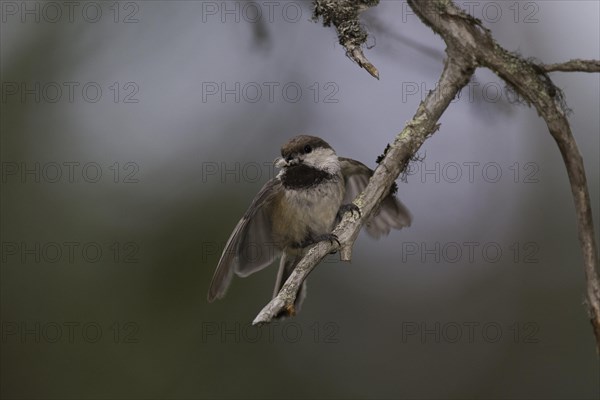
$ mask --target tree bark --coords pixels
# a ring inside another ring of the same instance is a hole
[[[275,298],[256,317],[254,324],[269,323],[279,312],[292,306],[299,286],[320,261],[333,250],[340,250],[341,260],[350,260],[352,247],[361,227],[389,191],[391,186],[415,155],[425,140],[439,128],[438,121],[452,100],[469,81],[478,67],[488,68],[501,78],[530,105],[534,106],[538,113],[545,121],[549,131],[556,142],[566,167],[574,201],[587,287],[586,296],[589,315],[596,341],[598,351],[600,347],[600,285],[598,253],[595,237],[590,201],[583,162],[567,118],[567,111],[562,94],[546,73],[556,71],[600,72],[600,60],[576,60],[555,64],[536,64],[504,49],[493,38],[490,31],[482,26],[481,22],[456,6],[452,0],[407,0],[410,6],[423,22],[442,38],[446,44],[446,58],[443,71],[436,87],[419,106],[413,118],[396,137],[381,161],[367,187],[354,202],[362,212],[360,216],[347,214],[333,232],[340,239],[341,249],[334,243],[322,242],[313,247],[298,265]],[[366,40],[366,34],[358,22],[359,13],[378,2],[370,0],[315,0],[315,18],[322,17],[325,25],[334,24],[341,43],[354,61],[378,78],[378,71],[364,56],[360,47]],[[360,35],[360,41],[352,41],[345,36],[348,32],[347,25]]]

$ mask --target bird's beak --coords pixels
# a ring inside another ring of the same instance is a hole
[[[275,167],[280,169],[288,165],[288,163],[281,157],[279,157],[275,159],[273,163]]]

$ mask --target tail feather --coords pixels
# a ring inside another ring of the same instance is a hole
[[[289,255],[284,252],[281,257],[280,264],[276,280],[273,294],[273,298],[276,297],[279,292],[303,256],[304,255]],[[300,311],[303,302],[306,296],[306,280],[301,285],[296,296],[294,305],[296,313]],[[283,313],[277,316],[278,319],[286,316]]]

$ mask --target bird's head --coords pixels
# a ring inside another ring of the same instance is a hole
[[[335,152],[329,144],[322,139],[318,137],[306,135],[300,135],[291,139],[281,147],[281,157],[275,160],[275,166],[284,170],[296,166],[302,165],[335,174],[340,170],[339,160]]]

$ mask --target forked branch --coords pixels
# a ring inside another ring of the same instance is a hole
[[[595,240],[590,201],[583,162],[568,122],[562,94],[546,73],[554,71],[568,71],[599,72],[600,60],[572,60],[565,63],[544,65],[534,63],[504,49],[493,38],[490,31],[482,26],[480,21],[458,8],[452,0],[408,0],[409,4],[422,21],[445,40],[447,58],[437,86],[420,105],[414,117],[397,136],[377,168],[367,187],[354,202],[361,209],[361,217],[347,214],[334,231],[343,246],[339,249],[337,245],[322,242],[312,248],[296,268],[277,295],[256,317],[254,324],[266,323],[283,310],[293,305],[296,294],[300,285],[317,264],[332,250],[340,250],[342,259],[349,261],[353,244],[363,223],[365,222],[426,139],[438,128],[438,121],[452,100],[469,81],[476,68],[481,66],[488,68],[500,77],[530,105],[534,106],[547,125],[550,133],[556,141],[567,170],[574,200],[587,286],[586,296],[590,319],[596,339],[597,349],[600,349],[600,286],[598,252]],[[358,22],[358,14],[367,7],[377,4],[377,0],[315,0],[315,17],[322,16],[326,25],[334,23],[341,42],[351,54],[356,48],[342,41],[344,27],[355,27],[360,37],[352,43],[359,46],[366,40],[366,34]],[[378,76],[366,67],[363,60],[362,64],[373,76]],[[357,55],[362,56],[361,50]]]

